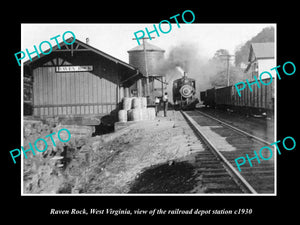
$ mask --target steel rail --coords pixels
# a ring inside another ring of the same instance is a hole
[[[227,127],[228,127],[244,135],[245,136],[250,137],[255,140],[263,143],[267,145],[271,145],[271,143],[265,140],[251,134],[238,128],[231,125],[212,116],[202,112],[198,111],[196,111],[196,112],[216,121]]]
[[[214,145],[199,128],[199,124],[188,115],[185,112],[181,111],[181,112],[184,117],[188,122],[196,133],[205,143],[213,153],[216,157],[222,161],[225,167],[225,168],[229,173],[235,182],[244,192],[253,194],[257,194],[257,192],[245,179],[231,164]]]

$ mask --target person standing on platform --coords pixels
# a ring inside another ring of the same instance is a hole
[[[159,107],[160,99],[157,97],[155,97],[155,112],[157,117],[159,111]]]
[[[168,96],[166,91],[162,99],[163,101],[164,115],[165,118],[167,116],[168,104]]]

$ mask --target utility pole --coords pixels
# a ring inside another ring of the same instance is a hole
[[[235,55],[225,54],[224,55],[220,55],[220,56],[225,57],[226,63],[226,70],[227,82],[227,86],[231,85],[230,84],[229,79],[229,62],[231,57]]]
[[[144,59],[145,63],[146,81],[146,96],[149,96],[150,95],[149,82],[149,77],[147,63],[146,47],[145,44],[146,43],[145,39],[150,39],[149,37],[144,37],[140,39],[144,40],[143,41],[143,45]],[[152,40],[153,39],[156,37],[151,37]],[[131,39],[134,40],[136,40],[136,38]]]

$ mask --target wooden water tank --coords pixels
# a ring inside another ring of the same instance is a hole
[[[156,75],[160,74],[160,72],[158,66],[164,57],[164,52],[166,51],[156,46],[145,41],[145,52],[144,51],[144,44],[139,45],[135,47],[128,51],[129,57],[129,63],[139,69],[139,71],[145,75],[146,75],[145,58],[145,54],[146,51],[147,68],[148,74],[151,75]]]

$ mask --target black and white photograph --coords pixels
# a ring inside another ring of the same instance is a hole
[[[276,155],[274,143],[276,126],[276,71],[271,69],[276,66],[276,24],[176,24],[167,21],[158,25],[148,24],[21,24],[23,51],[15,58],[22,62],[23,80],[23,146],[26,151],[22,154],[22,194],[59,195],[146,195],[269,195],[276,194]],[[293,65],[286,65],[289,73]]]
[[[168,224],[181,219],[185,223],[193,220],[200,224],[218,219],[241,222],[269,223],[283,218],[290,222],[298,215],[297,199],[298,188],[297,181],[298,166],[297,137],[297,73],[298,57],[296,7],[287,3],[265,5],[251,1],[232,4],[225,2],[212,2],[211,6],[198,2],[196,7],[175,3],[162,5],[151,2],[135,4],[114,2],[114,8],[102,3],[82,2],[67,2],[45,6],[28,3],[24,7],[19,4],[7,9],[3,30],[2,98],[3,126],[3,171],[5,176],[2,180],[3,192],[4,218],[23,218],[22,222],[39,223],[46,221],[56,223],[91,222],[99,224],[117,219],[124,223],[139,218],[141,222],[166,219]]]

